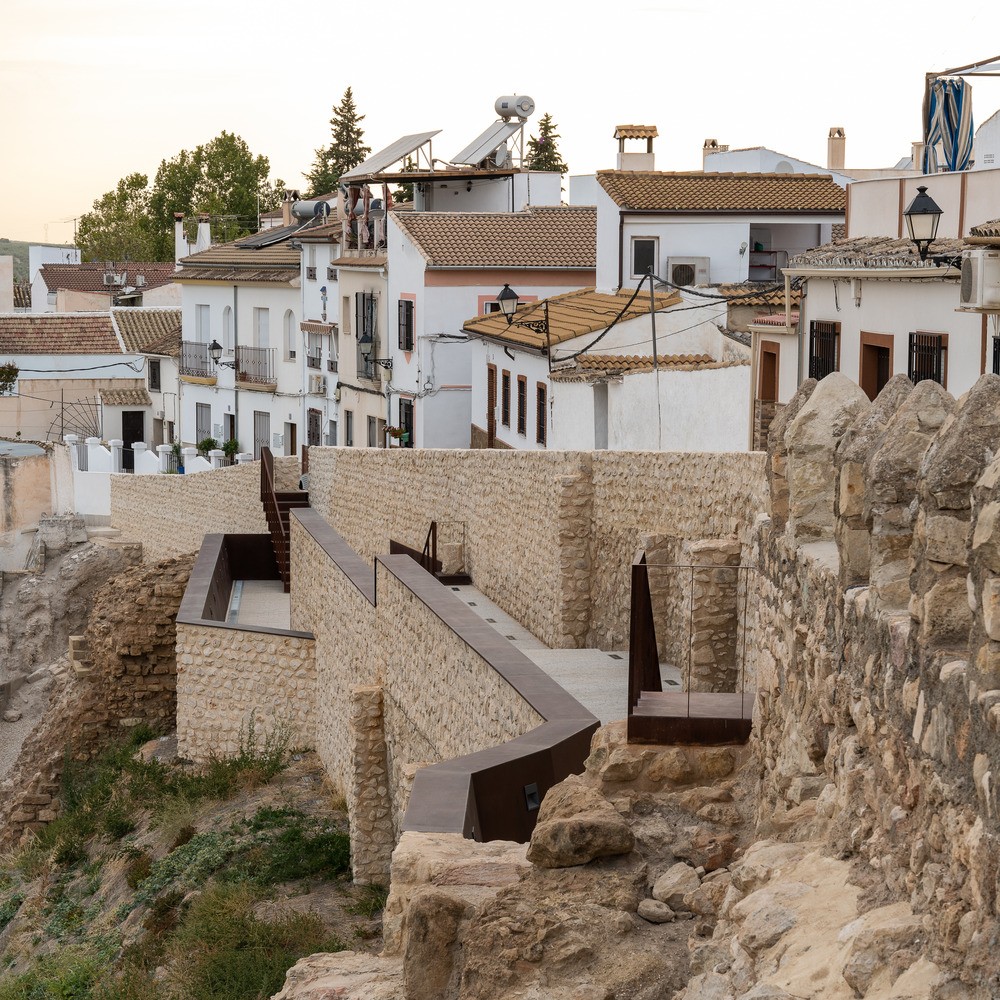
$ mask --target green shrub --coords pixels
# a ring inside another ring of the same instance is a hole
[[[253,915],[255,895],[244,887],[210,887],[192,903],[175,936],[169,951],[174,959],[170,978],[181,996],[209,1000],[265,1000],[281,988],[287,971],[299,958],[320,951],[338,951],[344,948],[343,943],[328,934],[319,919],[313,915],[294,914],[275,921],[263,921]]]
[[[375,883],[358,887],[356,902],[347,908],[350,913],[367,917],[369,919],[375,919],[384,909],[388,895],[388,887]]]

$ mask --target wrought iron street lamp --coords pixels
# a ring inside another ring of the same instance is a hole
[[[903,214],[906,221],[909,238],[917,247],[922,262],[926,260],[930,243],[936,238],[942,210],[927,193],[926,186],[918,186],[917,194]]]
[[[223,349],[217,340],[213,339],[208,349],[210,358],[215,365],[235,369],[235,362],[221,361]]]
[[[548,299],[542,301],[543,318],[539,320],[514,320],[519,303],[519,296],[506,282],[503,288],[496,297],[500,310],[507,320],[508,327],[513,325],[544,334],[548,345],[549,331]]]
[[[358,341],[359,346],[362,356],[367,363],[375,365],[387,370],[391,370],[393,366],[393,358],[387,358],[382,359],[371,357],[374,346],[374,342],[370,333],[366,331],[361,335]]]

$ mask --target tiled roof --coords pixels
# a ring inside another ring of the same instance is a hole
[[[614,139],[631,139],[654,138],[658,137],[658,128],[654,125],[639,125],[632,124],[628,125],[619,125],[615,127]]]
[[[752,283],[736,283],[734,284],[723,284],[715,287],[714,291],[730,299],[730,306],[751,306],[755,307],[768,306],[784,309],[785,302],[784,291],[780,289],[755,291]],[[801,298],[801,291],[793,288],[790,293],[791,304],[797,305]]]
[[[907,238],[866,236],[834,241],[796,255],[789,260],[790,267],[845,268],[872,268],[925,267],[936,268],[936,264],[929,259],[922,263],[916,245]],[[939,239],[930,244],[928,257],[938,254],[954,256],[960,254],[966,243],[960,239]]]
[[[493,267],[596,268],[596,210],[592,208],[570,207],[549,207],[514,213],[494,212],[415,212],[397,216],[396,223],[410,238],[430,267]]]
[[[122,348],[113,330],[110,315],[106,313],[52,313],[48,314],[0,314],[0,355],[122,354]]]
[[[261,269],[271,267],[298,268],[300,260],[300,251],[292,248],[289,241],[258,248],[242,247],[236,242],[214,246],[191,256],[181,258],[180,263],[186,269],[190,267],[217,268],[222,266],[231,267],[246,267],[254,269]]]
[[[127,351],[179,356],[181,337],[181,310],[166,308],[117,308],[112,310],[112,316],[118,332]]]
[[[742,213],[755,212],[844,214],[847,194],[827,175],[737,173],[600,171],[597,175],[598,181],[611,198],[622,208],[640,211],[663,212],[683,212]]]
[[[622,311],[633,294],[629,291],[616,294],[599,293],[591,289],[583,289],[547,298],[549,327],[549,343],[558,344],[589,333],[605,329]],[[518,325],[518,323],[543,321],[545,315],[543,301],[524,305],[518,309],[515,321],[509,325],[501,313],[493,313],[467,321],[463,327],[465,331],[540,351],[546,346],[546,335]],[[635,299],[621,317],[621,321],[627,321],[649,313],[649,301],[647,295]],[[677,293],[656,295],[656,310],[664,309],[681,301]]]
[[[351,256],[339,257],[330,262],[332,266],[341,267],[357,268],[374,267],[385,267],[389,261],[386,255],[376,255],[374,256],[357,257]]]
[[[995,246],[1000,245],[1000,220],[992,220],[973,227],[970,230],[968,242],[973,245],[986,245]]]
[[[751,323],[755,326],[785,326],[785,322],[786,318],[784,313],[778,313],[776,314],[766,314],[755,317]],[[799,312],[793,309],[788,316],[791,325],[796,325],[799,320]]]
[[[39,270],[48,290],[65,289],[89,292],[104,292],[119,291],[126,286],[136,286],[136,277],[142,275],[144,279],[143,290],[148,290],[168,283],[173,280],[175,269],[173,262],[131,262],[124,264],[113,264],[110,270],[117,274],[125,273],[126,277],[123,285],[108,286],[104,285],[104,277],[109,269],[105,262],[86,262],[79,264],[45,264]]]
[[[341,221],[334,221],[300,231],[295,238],[304,242],[328,242],[339,243],[342,237],[343,228]]]
[[[30,309],[31,305],[31,286],[30,282],[24,281],[15,281],[13,290],[14,304],[14,309]]]
[[[102,404],[108,406],[128,406],[132,407],[151,406],[152,400],[147,390],[139,388],[112,390],[101,389],[100,394]]]
[[[257,283],[288,284],[298,279],[300,275],[299,268],[289,269],[240,267],[234,266],[226,267],[218,267],[190,268],[186,267],[177,272],[176,280],[181,283],[203,281],[217,281],[231,283]]]
[[[555,381],[592,383],[637,373],[652,372],[654,368],[652,356],[610,356],[584,355],[576,359],[577,367],[552,372],[550,378]],[[733,367],[744,367],[750,364],[745,358],[726,361],[716,361],[708,355],[658,355],[659,369],[672,372],[685,371],[699,371]]]

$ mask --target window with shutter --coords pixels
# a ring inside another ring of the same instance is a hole
[[[398,310],[399,348],[408,352],[414,350],[414,301],[406,299],[400,299],[398,303]]]

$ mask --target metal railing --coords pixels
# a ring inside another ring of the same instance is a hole
[[[289,513],[292,508],[309,506],[309,493],[301,490],[280,492],[275,490],[273,455],[269,447],[261,447],[261,463],[260,496],[274,551],[278,569],[286,593],[290,590],[290,558]]]
[[[321,353],[307,352],[306,363],[308,368],[319,370],[322,368],[322,358]]]
[[[188,341],[181,341],[181,356],[179,370],[180,376],[197,377],[215,377],[216,371],[209,355],[209,345],[203,343]]]
[[[236,346],[236,381],[254,384],[276,384],[275,363],[275,349],[244,346]]]

